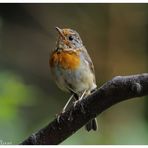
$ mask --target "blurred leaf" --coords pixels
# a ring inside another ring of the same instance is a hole
[[[14,73],[7,71],[3,71],[5,72],[0,72],[0,116],[1,120],[2,118],[6,119],[13,118],[17,115],[21,106],[29,106],[33,105],[34,102],[33,97],[34,99],[33,94],[31,86],[29,86],[25,85],[20,77]]]

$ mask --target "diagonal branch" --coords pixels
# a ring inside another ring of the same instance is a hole
[[[133,75],[129,76],[118,76],[107,82],[102,86],[96,92],[84,99],[75,106],[77,107],[71,106],[66,112],[61,115],[59,123],[56,118],[55,119],[45,127],[36,133],[31,136],[21,143],[22,145],[26,145],[49,144],[58,144],[60,143],[73,134],[89,121],[91,119],[95,117],[113,105],[124,100],[130,99],[136,97],[138,97],[148,95],[148,73],[144,73],[146,74]],[[82,104],[83,106],[83,111],[82,108]]]

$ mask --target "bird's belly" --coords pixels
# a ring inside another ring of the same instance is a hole
[[[85,90],[90,90],[95,88],[96,86],[95,82],[94,81],[94,77],[90,70],[87,66],[80,66],[80,67],[74,70],[67,70],[63,69],[60,67],[56,67],[54,70],[56,82],[57,84],[62,90],[69,91],[71,90],[75,92],[81,92]]]

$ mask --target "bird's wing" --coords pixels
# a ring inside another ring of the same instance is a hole
[[[84,56],[85,61],[87,62],[94,76],[94,83],[96,83],[95,74],[94,66],[92,61],[86,49],[83,49],[82,52]]]

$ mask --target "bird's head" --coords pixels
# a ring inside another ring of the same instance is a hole
[[[69,29],[61,29],[58,27],[56,27],[57,32],[58,30],[59,36],[57,42],[57,48],[62,49],[77,49],[82,47],[83,45],[82,41],[79,35],[75,30]]]

